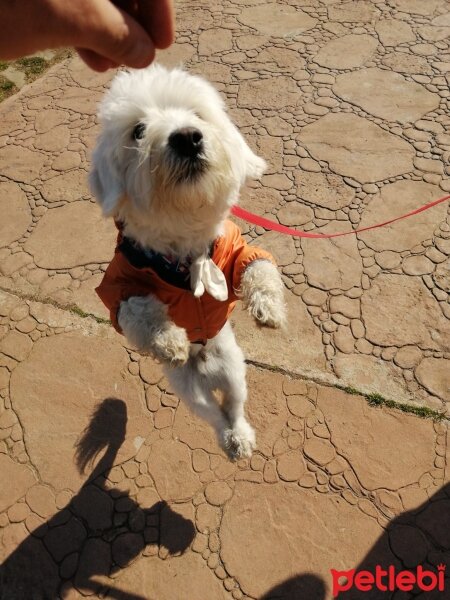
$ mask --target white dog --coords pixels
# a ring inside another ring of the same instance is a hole
[[[214,427],[221,445],[231,458],[249,457],[255,445],[255,433],[243,414],[247,395],[244,356],[236,342],[227,318],[239,297],[258,323],[272,327],[280,327],[285,319],[282,281],[270,254],[244,242],[236,225],[226,219],[246,179],[260,177],[266,164],[251,151],[227,115],[219,94],[204,80],[178,69],[169,71],[158,65],[141,71],[121,72],[115,79],[101,106],[100,115],[102,130],[93,157],[93,168],[90,178],[91,187],[105,215],[113,217],[119,229],[116,253],[97,292],[109,309],[114,326],[142,352],[151,354],[165,364],[165,373],[175,391],[196,412]],[[223,407],[216,401],[213,392],[218,389],[224,393]]]

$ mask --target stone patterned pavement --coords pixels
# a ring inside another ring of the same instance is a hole
[[[8,332],[1,341],[0,389],[4,408],[0,414],[0,468],[3,484],[0,488],[0,596],[3,600],[103,598],[129,600],[243,599],[330,600],[330,569],[371,568],[376,564],[414,569],[419,563],[435,570],[438,563],[450,564],[450,448],[447,423],[423,419],[391,409],[370,407],[365,399],[328,386],[250,366],[248,374],[250,393],[248,414],[257,431],[258,449],[252,458],[232,464],[218,448],[211,429],[189,413],[168,388],[157,363],[132,351],[111,327],[52,306],[1,291],[0,308]]]
[[[307,230],[340,231],[384,221],[450,192],[450,119],[448,115],[450,67],[448,4],[443,1],[321,2],[311,0],[289,4],[264,4],[258,1],[217,4],[206,8],[194,3],[178,4],[178,41],[161,59],[172,66],[183,60],[191,71],[204,74],[222,90],[233,117],[253,147],[268,160],[268,173],[244,193],[241,204],[282,223]],[[345,384],[398,401],[417,403],[448,412],[450,381],[449,274],[450,226],[448,202],[418,216],[359,236],[327,240],[297,240],[240,223],[249,239],[269,248],[276,255],[283,273],[291,316],[287,332],[256,332],[243,314],[236,313],[235,324],[249,358],[326,382]],[[93,293],[111,256],[114,234],[112,223],[103,222],[86,188],[89,153],[96,135],[95,108],[111,75],[89,73],[77,58],[54,67],[46,76],[3,104],[0,131],[0,207],[4,218],[0,227],[0,288],[20,294],[72,305],[99,316],[107,316]]]
[[[232,322],[249,359],[249,415],[257,430],[258,450],[250,461],[228,463],[208,429],[177,402],[152,360],[138,356],[102,319],[108,317],[93,293],[111,256],[115,238],[112,226],[101,218],[85,184],[90,152],[96,135],[96,106],[112,74],[89,73],[76,58],[59,64],[0,106],[0,471],[3,483],[0,493],[0,599],[14,600],[99,597],[132,600],[207,598],[320,600],[331,597],[329,570],[392,564],[408,568],[445,562],[450,572],[450,447],[447,424],[368,405],[365,399],[331,387],[338,383],[400,402],[426,406],[450,414],[450,315],[449,292],[450,217],[445,203],[412,219],[372,232],[338,240],[296,240],[241,223],[246,236],[273,251],[282,269],[290,312],[289,328],[283,332],[259,331],[238,308]],[[305,0],[274,4],[251,0],[216,3],[178,2],[178,42],[160,58],[168,66],[184,61],[191,71],[204,74],[221,90],[237,125],[270,165],[265,176],[242,194],[242,206],[303,230],[340,231],[385,220],[450,192],[450,44],[450,14],[445,0],[332,1]],[[414,597],[396,593],[393,600]]]

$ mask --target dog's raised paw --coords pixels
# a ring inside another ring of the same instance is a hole
[[[286,315],[286,306],[284,300],[284,285],[277,269],[274,264],[267,260],[254,260],[247,268],[244,272],[239,293],[248,311],[260,325],[275,328],[279,328],[285,323]]]
[[[153,345],[152,350],[155,357],[173,367],[180,366],[186,363],[189,357],[189,352],[190,344],[185,330],[172,324],[159,334]]]
[[[254,430],[247,421],[243,421],[231,429],[226,429],[223,433],[223,437],[222,444],[223,448],[231,460],[238,460],[242,458],[247,458],[251,457],[253,451],[256,446],[256,442]]]
[[[249,311],[258,323],[263,326],[274,328],[280,328],[285,323],[286,317],[286,313],[284,303],[278,298],[273,298],[272,296],[261,293],[258,293],[256,297],[252,298],[249,304]]]

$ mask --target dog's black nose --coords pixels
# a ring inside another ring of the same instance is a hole
[[[168,141],[169,145],[180,157],[187,158],[195,158],[203,151],[203,136],[201,131],[195,128],[186,127],[174,131],[169,137]]]

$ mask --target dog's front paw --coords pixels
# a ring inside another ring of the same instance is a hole
[[[184,329],[171,323],[166,329],[160,332],[155,338],[151,350],[155,357],[161,361],[168,364],[173,367],[180,366],[187,362],[189,355],[190,342]]]
[[[275,328],[279,328],[286,322],[286,309],[283,300],[277,295],[273,295],[269,293],[260,292],[254,294],[251,298],[248,306],[248,310],[258,323],[264,326]]]
[[[286,307],[284,301],[284,285],[276,267],[269,260],[254,260],[246,269],[243,274],[239,293],[249,313],[262,325],[275,328],[281,327],[284,323],[286,318]]]
[[[255,432],[249,423],[244,418],[232,428],[224,430],[222,436],[221,445],[231,460],[238,460],[242,458],[250,458],[253,450],[256,446]]]

